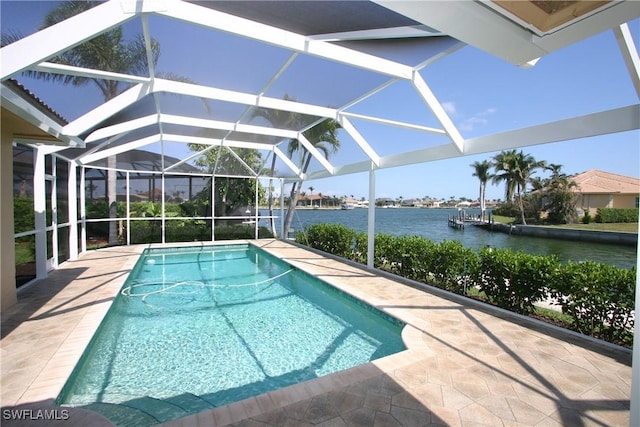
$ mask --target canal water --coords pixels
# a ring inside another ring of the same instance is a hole
[[[581,242],[525,236],[511,236],[504,233],[488,231],[481,228],[468,225],[464,230],[455,229],[447,225],[448,216],[457,215],[457,209],[423,209],[405,208],[391,209],[377,208],[375,214],[375,232],[396,235],[413,235],[422,236],[436,242],[447,240],[459,240],[465,247],[479,249],[488,245],[497,248],[508,248],[514,250],[521,250],[527,253],[545,255],[555,254],[563,261],[578,261],[589,260],[611,264],[626,268],[635,267],[637,260],[636,247],[621,245]],[[322,223],[339,223],[357,231],[366,232],[368,209],[357,208],[352,210],[297,209],[292,226],[296,231],[313,224]],[[479,210],[467,209],[466,213],[470,215],[479,215]],[[279,216],[279,209],[273,213]],[[275,225],[279,227],[279,219]]]

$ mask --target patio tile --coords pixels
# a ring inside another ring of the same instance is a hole
[[[391,414],[401,425],[406,426],[421,426],[430,423],[431,416],[429,411],[425,408],[417,409],[412,409],[399,406],[392,406],[391,410]]]
[[[459,410],[461,420],[463,426],[503,426],[502,419],[490,412],[491,411],[478,404],[474,403]]]
[[[370,408],[378,412],[383,412],[387,413],[390,412],[392,398],[389,396],[381,395],[373,392],[365,394],[363,406],[366,408]]]
[[[430,407],[430,421],[431,425],[446,426],[456,427],[462,425],[459,412],[455,409],[448,407]]]
[[[449,407],[455,409],[461,409],[470,405],[474,403],[473,400],[466,395],[453,388],[443,386],[442,389],[443,403],[445,407]]]
[[[393,397],[391,402],[392,404],[392,413],[394,408],[402,408],[421,411],[428,411],[427,407],[420,400],[416,399],[412,392],[405,391],[394,396]]]
[[[368,408],[361,408],[349,412],[345,414],[341,414],[341,418],[345,421],[347,425],[352,426],[360,426],[365,427],[374,425],[377,413],[375,410]]]
[[[402,424],[391,415],[392,414],[376,411],[374,420],[373,427],[402,427]]]

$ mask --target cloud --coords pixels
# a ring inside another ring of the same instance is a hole
[[[457,113],[456,108],[454,102],[446,101],[448,102],[445,102],[441,103],[441,105],[447,114],[451,116],[455,116]]]
[[[478,113],[473,116],[462,121],[458,126],[461,131],[469,132],[474,130],[479,127],[485,126],[489,122],[488,117],[497,112],[497,109],[493,108],[487,108],[487,109]]]

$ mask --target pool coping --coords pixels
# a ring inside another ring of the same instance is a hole
[[[228,405],[164,423],[163,426],[211,425],[220,426],[275,412],[290,405],[353,386],[382,375],[392,376],[436,356],[435,341],[429,339],[433,326],[428,318],[422,317],[406,309],[398,309],[384,299],[364,292],[343,282],[347,282],[346,278],[324,272],[322,280],[358,299],[406,323],[402,334],[407,350],[340,372],[290,386]],[[85,311],[54,353],[40,368],[40,372],[26,388],[19,398],[6,401],[3,393],[2,407],[27,407],[52,405],[112,303],[129,273],[109,280],[102,293],[106,298]],[[347,276],[356,268],[359,278],[366,277],[373,281],[385,281],[401,286],[409,286],[396,278],[389,278],[361,266],[353,265],[281,240],[267,239],[255,241],[231,241],[141,245],[105,249],[82,255],[79,259],[91,264],[91,258],[99,255],[124,252],[126,256],[120,268],[130,272],[144,249],[152,247],[208,246],[226,244],[249,244],[259,247],[309,274],[316,275],[315,269],[333,265],[334,270],[342,270]],[[601,351],[612,351],[616,369],[620,370],[623,384],[627,381],[626,365],[630,364],[630,350],[628,356],[624,350],[606,348]],[[85,410],[73,418],[81,425],[86,424],[89,419],[93,425],[110,425],[100,414]],[[3,360],[12,353],[5,351],[5,339],[3,334]],[[5,385],[5,372],[3,363],[3,388]],[[574,345],[560,343],[563,348]],[[514,319],[502,319],[510,324]],[[296,252],[294,257],[285,255]],[[10,422],[6,425],[22,425]],[[606,357],[596,355],[599,360]],[[429,289],[420,291],[427,293]]]

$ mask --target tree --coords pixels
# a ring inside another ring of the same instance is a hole
[[[526,187],[536,169],[543,168],[547,165],[545,161],[538,161],[531,155],[525,154],[521,151],[515,155],[515,180],[518,202],[521,214],[522,224],[526,225],[523,195],[526,191]]]
[[[577,195],[573,190],[577,185],[572,179],[561,171],[562,165],[550,164],[545,168],[552,173],[550,177],[544,181],[545,184],[542,190],[543,194],[543,209],[548,212],[548,221],[556,223],[573,223],[576,219],[576,203]]]
[[[192,151],[204,153],[194,162],[204,171],[213,175],[220,175],[213,179],[214,189],[214,210],[210,205],[211,194],[211,179],[197,197],[199,203],[207,209],[206,213],[216,217],[231,216],[245,213],[244,211],[247,206],[252,206],[255,202],[256,190],[258,194],[258,199],[262,200],[266,191],[256,179],[234,178],[233,175],[238,175],[239,171],[234,167],[238,165],[238,159],[228,150],[224,147],[217,147],[207,150],[208,146],[197,144],[187,144]],[[243,148],[233,148],[234,153],[253,171],[259,170],[262,165],[262,155],[258,150]],[[251,173],[247,169],[244,174]],[[238,212],[239,207],[243,212]]]
[[[340,143],[337,137],[337,132],[340,126],[336,120],[326,119],[302,133],[310,143],[327,158],[339,149]],[[308,121],[308,117],[295,113],[278,110],[259,108],[254,111],[252,119],[262,118],[276,128],[293,129],[301,129]],[[294,154],[299,153],[299,166],[303,177],[308,169],[312,155],[297,139],[289,139],[287,149],[289,157],[293,159]],[[304,179],[293,182],[290,193],[288,208],[282,232],[283,237],[287,235],[292,223],[298,198]],[[285,93],[284,99],[290,101],[296,100]],[[275,168],[275,157],[271,167],[271,177]]]
[[[517,197],[518,202],[518,206],[521,216],[521,222],[526,225],[525,213],[523,195],[526,191],[527,184],[532,180],[532,176],[536,169],[542,168],[546,166],[546,162],[542,161],[536,161],[534,157],[521,151],[512,150],[499,153],[493,159],[493,165],[495,172],[491,178],[494,183],[503,181],[506,183],[505,188],[505,199],[507,203],[513,203]]]
[[[299,114],[281,110],[265,108],[257,108],[253,110],[251,118],[252,121],[262,119],[274,127],[281,128],[299,128],[302,118]],[[269,216],[271,219],[271,224],[272,232],[275,237],[275,223],[273,211],[273,198],[271,192],[269,192],[268,201]],[[269,172],[269,176],[272,180],[275,174],[276,160],[277,158],[274,152],[271,158],[271,164]],[[296,100],[285,93],[283,99],[287,101],[294,101]],[[291,143],[292,139],[288,141]]]
[[[491,173],[488,171],[491,169],[492,165],[490,161],[485,160],[481,162],[476,161],[470,166],[474,168],[473,176],[477,177],[480,182],[479,193],[479,197],[481,213],[481,220],[485,221],[486,206],[485,201],[486,191],[486,187],[487,183],[491,177]]]
[[[138,74],[148,71],[148,66],[146,50],[144,40],[141,35],[132,41],[124,41],[122,27],[116,27],[77,46],[49,60],[61,64],[128,74]],[[27,75],[40,79],[58,81],[76,86],[80,86],[90,83],[95,84],[103,95],[105,102],[115,97],[132,84],[116,80],[111,80],[35,72],[27,72]],[[48,13],[39,29],[43,29],[97,6],[101,2],[93,1],[67,1],[60,4]],[[109,206],[109,218],[116,218],[116,156],[110,156],[107,160],[107,198]],[[115,221],[109,221],[109,244],[118,244],[117,225]],[[153,39],[151,43],[152,53],[152,59],[156,64],[159,54],[159,44]],[[3,43],[9,42],[11,38],[20,39],[19,35],[14,35],[7,37],[3,36]]]
[[[124,39],[122,27],[116,27],[89,40],[50,59],[51,62],[84,68],[95,69],[124,74],[143,75],[149,72],[149,67],[144,37],[140,35],[133,40],[128,41]],[[75,86],[80,86],[91,83],[98,87],[102,94],[105,102],[114,98],[133,84],[111,79],[104,79],[37,72],[26,72],[29,76],[40,79],[57,81]],[[40,29],[46,28],[99,5],[100,1],[67,1],[59,4],[46,15]],[[116,156],[110,156],[107,160],[107,198],[109,206],[109,218],[116,218]],[[109,244],[118,244],[117,225],[115,221],[109,221]],[[151,59],[156,66],[160,53],[159,43],[153,38],[150,42],[151,50]],[[2,35],[2,41],[3,45],[21,38],[19,34]],[[163,77],[177,81],[190,82],[188,79],[171,74],[164,75],[157,73],[157,77]]]
[[[337,137],[337,132],[340,126],[337,121],[330,119],[326,119],[303,133],[309,142],[328,159],[330,155],[336,152],[340,147],[340,142]],[[291,187],[289,208],[286,214],[283,232],[283,236],[287,236],[292,223],[299,191],[302,186],[304,178],[298,181],[293,183]],[[313,155],[296,139],[289,142],[288,149],[288,153],[291,159],[296,152],[301,152],[300,162],[302,175],[306,174]]]
[[[508,203],[513,203],[515,191],[515,162],[516,150],[511,150],[509,151],[503,151],[495,156],[493,158],[493,167],[495,172],[491,177],[492,182],[496,184],[501,182],[505,182],[505,201]]]

